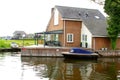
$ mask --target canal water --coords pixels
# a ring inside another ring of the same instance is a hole
[[[0,80],[120,80],[120,79],[116,78],[119,77],[120,71],[120,58],[100,58],[96,61],[90,61],[92,60],[87,61],[83,60],[73,60],[67,59],[67,60],[63,58],[55,58],[37,57],[21,57],[19,53],[12,53],[8,52],[6,53],[0,53]]]

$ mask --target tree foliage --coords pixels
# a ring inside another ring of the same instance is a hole
[[[120,0],[105,0],[105,4],[104,8],[106,13],[109,15],[108,22],[108,28],[107,29],[109,37],[110,37],[112,49],[115,49],[116,48],[116,44],[118,36],[120,32]]]

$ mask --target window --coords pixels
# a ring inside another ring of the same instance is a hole
[[[73,42],[73,34],[69,33],[67,35],[67,42]]]
[[[100,17],[99,16],[95,16],[96,19],[100,19]]]
[[[54,34],[54,40],[57,41],[59,40],[58,37],[59,39],[58,34]]]
[[[87,35],[83,34],[82,37],[82,41],[87,41]]]
[[[85,35],[85,40],[87,43],[87,35]]]
[[[84,41],[84,33],[82,36],[82,40]]]
[[[54,16],[54,25],[58,25],[59,15],[58,16],[58,11],[59,10],[55,9]]]

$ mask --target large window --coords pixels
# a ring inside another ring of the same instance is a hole
[[[58,34],[54,34],[54,40],[57,41],[59,40],[58,37],[59,39]]]
[[[58,25],[59,17],[58,11],[59,10],[55,9],[54,16],[54,25]]]
[[[67,36],[67,42],[73,42],[73,34],[72,33],[68,33]]]

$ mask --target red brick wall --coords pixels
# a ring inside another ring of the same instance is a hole
[[[64,34],[59,34],[59,41],[61,42],[61,46],[65,46],[63,45],[64,43]]]
[[[92,38],[92,48],[94,48],[94,39],[95,41],[95,50],[100,50],[102,48],[106,48],[111,49],[111,43],[109,38],[107,37],[95,37],[97,38]],[[120,49],[120,38],[117,40],[116,49]]]
[[[81,28],[82,22],[80,21],[65,21],[65,27],[66,25],[65,31],[66,37],[65,35],[66,41],[66,42],[65,46],[70,47],[80,47],[80,41],[81,43],[80,39],[81,40],[80,34],[81,36]],[[67,33],[72,33],[74,36],[74,42],[70,43],[71,42],[67,42]]]
[[[66,43],[65,46],[70,47],[80,47],[80,39],[81,41],[80,37],[81,33],[80,35],[81,31],[81,27],[82,23],[81,25],[82,22],[78,21],[65,21],[65,28],[66,26],[65,33],[66,31],[65,35],[66,33],[65,40],[66,38],[65,43]],[[51,17],[50,21],[47,28],[47,31],[59,30],[63,30],[64,28],[64,22],[61,17],[61,15],[59,15],[59,24],[58,25],[54,25],[54,13]],[[74,42],[72,43],[68,43],[67,40],[67,33],[73,33],[74,35]],[[59,34],[59,42],[60,40],[63,47],[64,45],[63,46],[64,43],[64,34]]]
[[[92,48],[94,49],[95,46],[95,50],[100,50],[102,48],[106,48],[110,49],[110,41],[108,37],[94,37],[96,38],[92,38]]]
[[[55,15],[51,16],[51,18],[47,27],[47,28],[46,32],[47,31],[60,30],[64,29],[63,28],[63,21],[60,15],[59,16],[59,21],[58,25],[54,25],[54,16]]]
[[[118,38],[117,41],[116,49],[120,49],[120,38]]]

